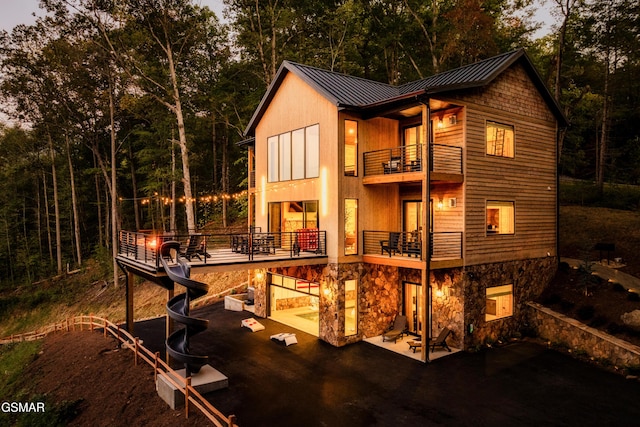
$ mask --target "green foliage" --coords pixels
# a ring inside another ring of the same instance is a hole
[[[640,208],[640,187],[620,184],[610,184],[604,186],[602,193],[596,184],[590,181],[574,180],[561,180],[560,187],[560,203],[564,205],[575,205],[595,207],[606,207],[614,209],[627,210],[636,210]]]
[[[5,401],[21,398],[24,391],[18,389],[23,386],[20,381],[23,375],[24,370],[28,365],[36,356],[40,350],[42,341],[36,340],[0,346],[0,366],[2,366],[2,370],[1,374],[3,379],[0,383],[0,400]]]

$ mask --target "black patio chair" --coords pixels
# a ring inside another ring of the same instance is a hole
[[[381,250],[381,254],[384,254],[385,251],[389,253],[389,257],[398,252],[398,248],[400,236],[400,232],[390,232],[388,240],[380,240]]]

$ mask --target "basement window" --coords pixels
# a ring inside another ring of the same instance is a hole
[[[486,289],[486,302],[485,321],[490,321],[512,316],[513,314],[513,287],[512,283],[507,285],[491,287]]]

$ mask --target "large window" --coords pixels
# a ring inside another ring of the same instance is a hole
[[[268,182],[286,181],[307,178],[317,178],[319,175],[319,157],[320,153],[319,148],[320,143],[319,138],[319,125],[315,125],[274,136],[268,137],[267,142],[268,170],[267,169]]]
[[[486,124],[486,154],[496,156],[508,157],[513,158],[514,156],[514,127],[510,125],[500,124],[495,122],[487,121]]]
[[[351,120],[345,120],[345,147],[344,174],[347,176],[357,176],[358,138],[358,122]]]
[[[515,230],[515,209],[514,202],[504,201],[487,201],[486,214],[486,225],[487,235],[502,234],[514,234]]]
[[[486,307],[485,320],[489,321],[511,316],[513,315],[513,287],[512,283],[507,285],[491,287],[486,289]]]

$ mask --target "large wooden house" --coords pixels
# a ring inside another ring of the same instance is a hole
[[[326,233],[326,256],[320,264],[270,267],[252,270],[256,315],[288,323],[288,318],[302,317],[313,325],[308,331],[338,347],[383,333],[398,314],[407,316],[408,332],[426,338],[436,336],[444,327],[451,329],[450,345],[466,349],[512,334],[522,328],[524,303],[536,297],[554,275],[558,263],[557,186],[557,134],[566,121],[523,49],[517,50],[401,86],[395,86],[284,61],[246,129],[249,160],[250,227],[268,233],[295,233],[295,241],[275,241],[276,246],[291,245],[295,251],[314,251],[319,233]]]

